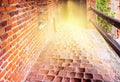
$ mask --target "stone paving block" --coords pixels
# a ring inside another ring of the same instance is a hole
[[[71,77],[70,82],[81,82],[81,79],[76,78],[72,78]]]
[[[54,82],[62,82],[63,77],[57,76],[56,78],[55,76]]]
[[[49,75],[45,76],[44,82],[45,81],[46,82],[53,81],[53,80],[55,77],[56,76]]]
[[[58,59],[58,62],[64,63],[65,61],[65,59]]]
[[[49,70],[41,70],[37,73],[40,74],[48,74]]]
[[[74,72],[75,70],[75,68],[71,67],[65,67],[64,70]]]
[[[58,75],[58,72],[60,71],[54,70],[49,70],[49,73],[47,74],[52,75]]]
[[[56,66],[55,65],[54,70],[59,71],[64,69],[64,67],[60,66]]]
[[[62,82],[70,82],[70,78],[64,77]]]
[[[93,74],[89,73],[85,73],[84,76],[85,79],[92,79],[93,78]]]
[[[36,80],[38,81],[42,81],[44,77],[44,75],[37,75]]]
[[[81,72],[79,73],[84,72],[85,72],[85,68],[80,67],[76,67],[76,72]]]
[[[93,82],[89,79],[82,79],[82,82]]]
[[[75,72],[67,72],[67,77],[74,78],[75,76]]]
[[[84,77],[84,73],[76,73],[75,78],[83,78]]]
[[[66,59],[65,62],[70,63],[74,62],[73,61],[72,59]]]
[[[79,67],[80,65],[80,63],[71,63],[71,65],[69,66],[74,67]]]
[[[63,70],[64,71],[59,71],[59,74],[57,75],[64,77],[67,75],[67,72]]]

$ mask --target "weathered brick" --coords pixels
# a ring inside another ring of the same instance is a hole
[[[3,48],[0,52],[0,58],[3,54],[4,56],[5,51]]]
[[[3,49],[7,44],[7,42],[5,41],[1,43],[0,48]]]
[[[14,2],[14,0],[8,0],[9,4],[15,3]]]
[[[2,13],[0,13],[0,20],[2,20]],[[0,27],[1,29],[1,24]]]
[[[6,52],[7,51],[12,47],[8,44],[6,47],[5,47]]]
[[[10,55],[8,52],[3,58],[3,60],[6,60]]]
[[[13,39],[16,39],[17,37],[17,35],[15,33],[13,36]]]
[[[73,63],[70,65],[74,67],[75,65],[76,67],[81,65],[79,64],[81,63]]]
[[[20,5],[18,4],[17,3],[16,8],[20,8]]]
[[[85,67],[92,67],[92,64],[86,64],[84,63],[80,66]]]
[[[71,77],[70,82],[81,82],[81,79],[73,78],[72,79]]]
[[[70,82],[70,78],[64,77],[63,82]]]
[[[93,78],[93,74],[89,73],[85,73],[84,77],[87,79],[92,79]]]
[[[50,70],[49,73],[51,75],[57,75],[58,73],[58,71],[54,70]]]
[[[0,37],[3,42],[6,38],[7,40],[8,34],[7,33],[4,34],[0,36],[2,37]]]
[[[13,13],[16,15],[20,12],[17,10]],[[24,22],[24,21],[23,20],[23,22]]]
[[[15,15],[15,11],[11,11],[9,14],[11,17]]]
[[[1,23],[0,25],[3,27],[7,25],[7,21],[6,20],[2,22]]]
[[[8,62],[4,62],[2,66],[0,67],[3,69],[7,66]]]
[[[84,77],[84,73],[76,73],[76,76],[74,77],[79,78],[83,78]]]
[[[10,25],[6,27],[5,28],[6,33],[7,31],[11,30],[11,25]]]
[[[74,60],[74,63],[79,63],[80,65],[81,61],[82,60]]]
[[[13,35],[13,31],[9,31],[8,33],[8,37],[12,36]]]
[[[61,63],[65,62],[65,59],[59,59],[58,62],[63,62]]]
[[[2,0],[0,0],[0,6],[2,6]]]
[[[12,71],[8,71],[5,77],[7,79],[9,79],[10,75],[11,77]]]
[[[60,76],[56,77],[55,77],[54,81],[57,82],[61,82],[62,81],[62,77],[58,77]]]
[[[18,56],[16,56],[12,62],[16,63],[18,59]],[[17,52],[16,53],[17,55]]]
[[[76,70],[76,72],[85,72],[85,68],[83,68],[77,67]]]
[[[54,81],[52,80],[56,77],[49,75],[48,74],[45,78],[45,81]]]
[[[75,77],[75,72],[68,72],[67,75],[68,77],[73,78]]]
[[[9,18],[9,15],[6,13],[3,14],[3,19],[5,19]]]
[[[55,66],[54,68],[56,71],[63,70],[65,68],[60,66]]]
[[[52,65],[48,65],[44,67],[48,69],[53,69],[54,66]]]
[[[89,63],[89,61],[85,59],[81,59],[81,63]]]
[[[1,0],[1,1],[4,5],[8,4],[8,0]]]
[[[6,31],[4,29],[0,29],[0,36]]]
[[[7,6],[6,9],[8,11],[13,11],[17,8],[14,6]]]
[[[65,67],[64,70],[69,71],[73,71],[76,70],[72,67]]]
[[[82,79],[82,82],[93,82],[89,79]]]
[[[0,74],[0,78],[1,78],[5,75],[6,71],[7,70],[3,70]]]
[[[65,71],[59,71],[59,76],[61,76],[65,77],[67,74],[67,72]]]
[[[65,62],[70,63],[74,62],[73,61],[72,59],[66,59]]]
[[[2,65],[3,61],[1,58],[0,63],[0,67]],[[1,74],[1,70],[0,72]]]
[[[0,12],[6,11],[5,10],[5,8],[4,7],[0,7]]]
[[[37,75],[37,78],[35,78],[39,81],[42,81],[44,77],[43,75]]]
[[[94,80],[93,78],[92,82],[105,82],[102,80]]]
[[[19,29],[20,28],[17,28],[13,29],[13,32],[16,33]]]
[[[11,24],[12,28],[13,28],[18,25],[17,24],[16,22]],[[16,21],[18,19],[13,20]]]
[[[49,71],[47,70],[41,70],[40,69],[39,74],[48,74]]]

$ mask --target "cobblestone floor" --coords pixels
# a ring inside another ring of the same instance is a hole
[[[107,44],[103,44],[105,43],[104,40],[100,39],[100,36],[99,35],[96,31],[92,30],[92,32],[89,29],[89,32],[81,29],[84,33],[70,32],[66,31],[65,32],[65,28],[63,32],[62,31],[56,32],[54,36],[52,37],[55,38],[51,40],[49,46],[47,46],[41,54],[38,59],[35,63],[25,82],[120,82],[120,64],[117,59],[117,57],[113,57],[113,52],[115,56],[115,53],[110,49],[104,46],[108,46]],[[96,38],[96,40],[94,40],[94,36],[92,36],[93,31],[96,32],[96,36],[98,36],[99,38]],[[98,47],[98,42],[100,42],[103,41],[104,43],[100,45],[99,44],[99,48],[96,49],[96,47]],[[87,35],[89,35],[91,34],[91,40],[89,39]],[[76,34],[79,34],[80,39],[76,38],[75,37],[79,36]],[[88,40],[86,42],[85,40],[85,36]],[[92,43],[92,39],[94,42],[94,44]],[[82,34],[81,38],[80,35],[80,34]],[[81,39],[84,38],[84,41]],[[86,47],[85,45],[86,43]],[[101,51],[102,49],[102,53]]]

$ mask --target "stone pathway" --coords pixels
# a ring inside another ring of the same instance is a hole
[[[107,54],[102,52],[103,53],[100,57],[100,52],[94,52],[95,50],[96,45],[91,45],[89,44],[91,43],[94,36],[91,36],[91,39],[87,37],[87,34],[90,35],[91,33],[91,31],[89,32],[82,29],[81,30],[85,32],[79,33],[78,33],[79,31],[74,32],[66,31],[64,28],[64,31],[60,30],[54,35],[52,41],[51,39],[50,43],[44,50],[41,54],[38,59],[35,63],[25,82],[120,82],[120,77],[119,75],[120,73],[116,73],[117,69],[119,70],[120,69],[116,67],[116,69],[110,67],[114,65],[112,64],[113,62],[115,67],[116,66],[120,67],[120,63],[114,58],[115,60],[114,62],[112,61],[107,60],[106,56],[102,56],[104,55],[108,55],[108,56],[112,53]],[[104,52],[110,51],[108,50],[110,49],[105,50],[106,48],[103,49],[104,43],[100,46],[101,48],[99,49],[98,47],[98,50],[104,50]],[[96,38],[95,42],[93,42],[97,44],[97,41],[102,41],[102,38],[101,40],[97,38]],[[77,40],[79,39],[74,37],[76,36],[77,38],[77,34],[79,34],[80,40]],[[84,41],[86,36],[86,38],[88,38],[89,41]],[[86,47],[81,45],[86,44],[89,48]],[[80,36],[81,33],[84,36]],[[101,56],[103,59],[100,59]],[[94,31],[93,29],[92,33]],[[99,36],[99,35],[100,34],[96,35]],[[83,38],[84,40],[81,39]],[[93,46],[91,47],[89,46]],[[91,50],[89,49],[91,48]],[[106,57],[106,61],[105,59]]]

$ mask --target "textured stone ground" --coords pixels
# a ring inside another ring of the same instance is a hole
[[[25,82],[120,82],[120,72],[119,68],[120,68],[119,58],[116,57],[115,54],[104,41],[96,30],[91,30],[81,29],[83,28],[79,29],[83,32],[79,33],[79,30],[75,32],[67,31],[64,28],[64,32],[63,30],[59,30],[59,31],[55,33],[49,44],[44,50],[41,54],[38,59],[34,65]],[[96,33],[96,38],[94,38],[94,36]],[[90,35],[91,35],[91,37],[87,37]],[[98,46],[98,43],[101,43],[101,45],[99,44]],[[88,39],[87,41],[85,40]]]

